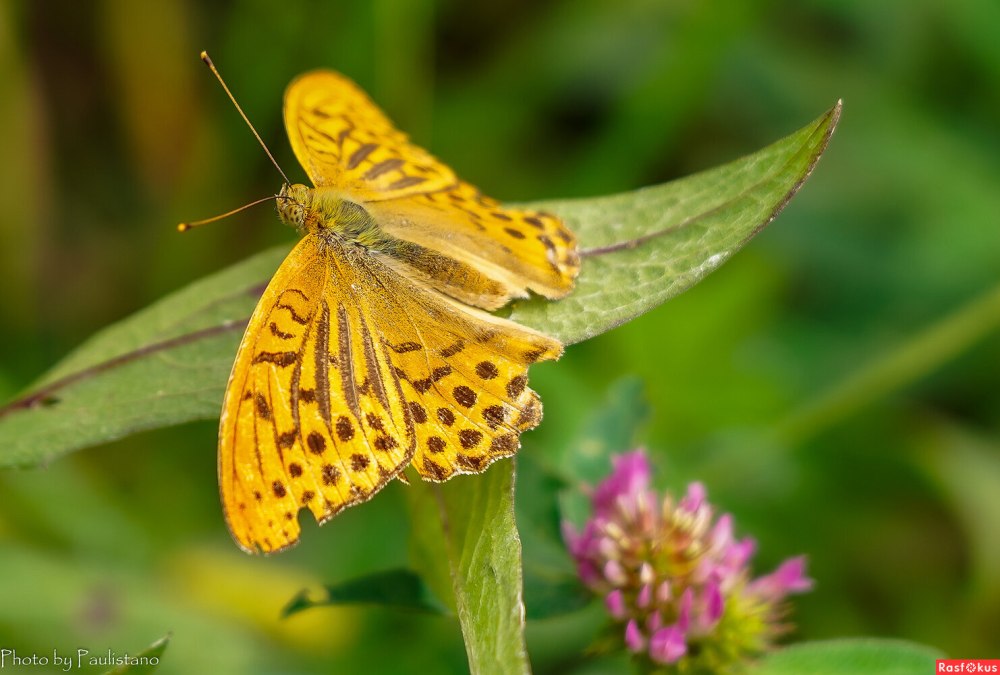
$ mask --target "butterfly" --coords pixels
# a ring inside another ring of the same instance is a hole
[[[557,216],[540,211],[505,208],[463,180],[427,152],[411,143],[356,84],[336,72],[321,70],[302,75],[289,85],[284,98],[284,120],[293,151],[314,186],[285,183],[276,199],[280,219],[304,235],[272,277],[246,328],[228,383],[220,421],[218,465],[221,498],[229,531],[246,552],[277,552],[296,543],[300,535],[298,512],[305,507],[322,524],[349,506],[367,501],[411,464],[425,481],[444,481],[458,474],[476,473],[519,450],[521,433],[541,420],[541,401],[526,384],[529,365],[561,356],[562,344],[552,337],[488,313],[531,292],[555,299],[570,293],[581,264],[574,235]]]

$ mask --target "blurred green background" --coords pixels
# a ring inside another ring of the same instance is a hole
[[[281,124],[284,85],[305,69],[332,66],[358,81],[404,130],[490,194],[506,201],[596,195],[662,182],[744,155],[806,124],[843,97],[844,119],[815,175],[776,222],[735,259],[686,295],[608,334],[569,349],[562,361],[533,368],[531,380],[545,402],[545,424],[525,437],[523,452],[539,457],[577,433],[623,374],[642,378],[653,415],[643,437],[657,461],[661,486],[680,491],[688,480],[704,480],[714,501],[735,514],[738,531],[760,539],[759,571],[792,554],[807,553],[817,590],[795,602],[799,640],[860,635],[900,637],[933,645],[958,658],[1000,655],[1000,367],[1000,123],[1000,5],[993,0],[769,1],[542,0],[481,3],[376,0],[372,2],[8,1],[0,4],[0,296],[0,398],[10,398],[91,333],[183,285],[293,235],[266,206],[181,237],[176,222],[210,216],[276,191],[281,181],[197,55],[206,48],[291,179],[301,179]],[[463,672],[467,666],[457,623],[374,608],[319,610],[280,621],[280,607],[301,587],[404,564],[407,532],[400,485],[318,531],[308,526],[301,546],[276,558],[249,558],[233,546],[222,522],[215,481],[215,422],[140,435],[70,456],[42,469],[0,473],[0,646],[40,654],[84,648],[133,653],[173,630],[162,673]],[[600,623],[599,611],[528,627],[536,672],[594,672],[579,658]]]

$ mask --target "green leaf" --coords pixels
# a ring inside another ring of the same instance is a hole
[[[155,671],[159,666],[160,660],[172,636],[167,634],[136,655],[130,655],[131,661],[106,672],[106,675],[123,675],[127,674],[138,675]]]
[[[539,464],[532,453],[522,453],[518,458],[518,486],[516,504],[516,517],[523,548],[524,595],[527,619],[531,620],[550,618],[577,611],[588,605],[594,597],[582,584],[562,539],[560,517],[557,496],[566,484]]]
[[[567,484],[556,496],[560,518],[581,528],[590,515],[592,506],[582,486],[595,486],[612,471],[612,456],[636,449],[641,430],[649,418],[650,408],[645,396],[643,380],[627,376],[614,383],[601,405],[583,416],[584,422],[579,433],[570,438],[553,452],[553,458],[548,464],[550,471],[557,472]]]
[[[420,576],[409,570],[397,569],[375,573],[334,585],[324,587],[325,598],[317,599],[310,598],[306,589],[301,592],[290,601],[283,611],[283,616],[288,616],[315,607],[350,604],[376,604],[394,608],[439,613],[443,613],[447,610],[434,596]]]
[[[526,599],[526,618],[533,621],[553,618],[576,612],[590,605],[594,600],[594,594],[583,585],[575,575],[562,575],[552,577],[538,573],[538,569],[526,566],[524,572],[524,595]]]
[[[97,333],[50,371],[26,394],[0,410],[0,468],[37,465],[74,450],[113,440],[139,431],[217,416],[243,326],[259,295],[262,281],[275,269],[282,256],[280,251],[270,250],[202,280]]]
[[[620,454],[636,448],[641,430],[649,419],[651,412],[644,390],[645,385],[641,378],[627,377],[615,382],[608,392],[601,406],[584,416],[584,423],[576,438],[572,438],[555,452],[550,462],[552,470],[557,470],[572,483],[595,484],[606,477],[611,469],[611,459],[613,455]]]
[[[842,106],[838,104],[810,125],[752,155],[668,184],[605,197],[531,204],[559,214],[579,236],[584,262],[573,294],[558,302],[546,302],[540,299],[515,304],[510,318],[560,338],[567,345],[601,334],[682,293],[717,268],[773,220],[802,185],[826,147],[838,121]]]
[[[627,377],[615,382],[602,404],[581,417],[585,420],[577,434],[572,434],[547,448],[545,455],[523,454],[519,457],[517,519],[524,550],[523,572],[525,604],[529,620],[551,618],[580,610],[590,604],[594,596],[580,581],[563,539],[561,526],[564,519],[581,526],[590,511],[590,501],[578,487],[580,483],[597,484],[611,469],[611,455],[635,448],[639,431],[649,417],[649,407],[643,392],[643,383],[639,378]]]
[[[861,672],[867,675],[911,675],[935,672],[935,660],[945,658],[944,654],[933,648],[905,641],[861,638],[803,643],[773,653],[750,669],[750,675],[854,675]]]
[[[406,490],[411,520],[411,562],[435,593],[454,609],[461,625],[471,673],[530,673],[524,637],[524,605],[522,599],[521,546],[514,520],[514,459],[497,462],[476,480],[459,478],[445,483],[427,483],[418,480]]]
[[[65,453],[149,429],[217,416],[240,335],[262,288],[290,247],[281,245],[195,283],[93,336],[20,396],[0,410],[0,467],[37,465]],[[648,310],[692,286],[729,257],[774,218],[806,179],[828,142],[840,115],[840,103],[812,124],[753,155],[679,181],[609,197],[549,202],[533,205],[561,214],[579,235],[584,263],[574,293],[555,303],[538,299],[514,305],[510,317],[571,344],[602,333]]]

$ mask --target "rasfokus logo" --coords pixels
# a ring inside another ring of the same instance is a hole
[[[1000,659],[940,659],[936,661],[935,673],[1000,673]]]

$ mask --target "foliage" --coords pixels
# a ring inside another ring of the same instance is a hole
[[[196,58],[207,47],[283,166],[291,166],[280,123],[280,91],[294,74],[322,65],[349,72],[419,141],[491,193],[507,199],[584,198],[658,184],[728,161],[785,134],[842,94],[850,113],[817,176],[764,236],[693,290],[625,325],[570,348],[560,363],[533,368],[531,380],[545,402],[546,418],[519,453],[515,510],[523,547],[528,649],[535,672],[615,672],[627,663],[580,658],[600,626],[596,608],[580,610],[553,528],[586,474],[563,470],[572,456],[597,473],[604,454],[644,442],[672,490],[697,478],[761,540],[762,566],[807,550],[818,589],[796,605],[797,640],[862,634],[900,636],[956,656],[989,654],[1000,615],[1000,565],[994,536],[998,505],[996,273],[1000,250],[989,243],[998,205],[997,182],[995,3],[730,3],[325,3],[238,3],[223,8],[179,3],[13,3],[0,6],[0,133],[9,160],[0,169],[0,322],[6,357],[0,361],[0,395],[9,402],[88,336],[194,280],[290,239],[270,215],[248,213],[194,234],[172,236],[174,222],[211,214],[275,190],[277,177]],[[466,672],[467,656],[453,618],[425,613],[326,607],[277,619],[296,592],[390,568],[411,567],[404,487],[396,486],[318,532],[307,527],[303,546],[277,558],[249,559],[233,550],[220,519],[215,484],[214,423],[197,423],[135,435],[31,469],[0,472],[0,644],[36,651],[138,647],[171,629],[174,635],[158,672]],[[229,364],[209,392],[192,392],[187,420],[212,415]],[[634,413],[639,428],[599,442],[593,430],[625,422]],[[633,374],[640,398],[608,393],[622,374]],[[125,400],[141,419],[152,382]],[[29,463],[46,453],[31,445]],[[562,590],[543,599],[538,588]]]

